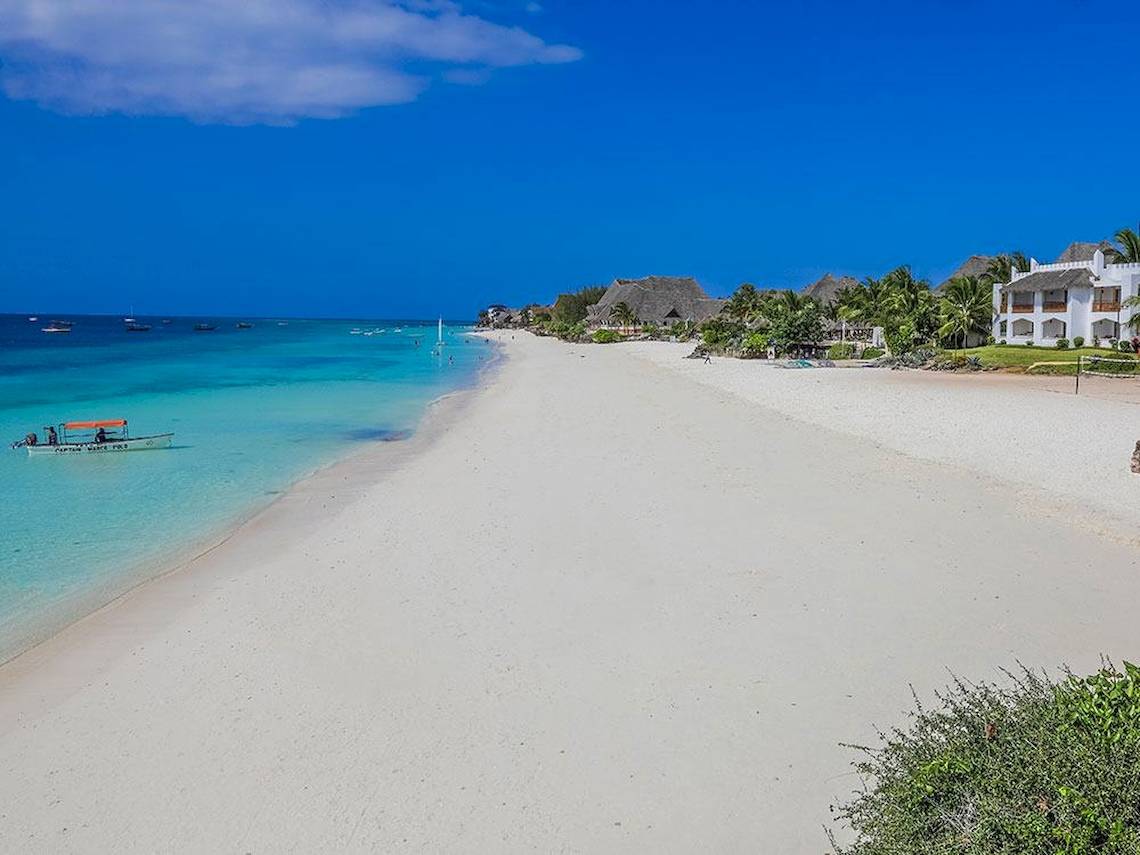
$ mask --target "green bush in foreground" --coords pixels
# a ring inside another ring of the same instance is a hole
[[[610,343],[614,343],[622,340],[622,336],[616,331],[609,329],[598,329],[593,333],[592,340],[596,343],[601,344]]]
[[[849,359],[853,357],[855,353],[855,347],[853,344],[844,342],[831,345],[828,349],[827,353],[827,357],[832,360],[840,360]]]
[[[1055,343],[1055,347],[1058,349],[1068,349],[1070,344],[1069,340],[1066,338],[1058,338]]]
[[[757,332],[751,332],[744,337],[741,347],[740,354],[742,358],[763,358],[767,356],[767,352],[769,345],[769,338],[765,333]]]
[[[875,347],[867,347],[862,351],[861,358],[869,360],[870,359],[874,359],[884,355],[883,349]]]
[[[1084,346],[1085,340],[1083,336],[1073,336],[1072,343],[1074,348],[1080,348]]]
[[[1140,851],[1140,668],[1125,662],[1123,674],[1110,665],[1088,678],[1069,676],[1059,684],[1027,670],[1012,676],[1012,688],[958,682],[938,697],[938,707],[930,710],[917,703],[909,727],[882,734],[878,748],[857,747],[866,757],[856,765],[866,785],[849,804],[836,809],[838,818],[854,831],[855,843],[833,846],[840,855],[991,855],[1134,855]]]

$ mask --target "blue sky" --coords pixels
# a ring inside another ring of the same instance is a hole
[[[1098,240],[1140,220],[1138,6],[1104,2],[720,3],[406,0],[188,0],[170,5],[137,0],[82,6],[68,0],[0,0],[0,311],[184,313],[472,317],[484,303],[544,300],[581,285],[655,273],[696,275],[713,294],[727,294],[742,280],[772,287],[800,287],[827,271],[864,277],[906,262],[936,282],[969,254],[1018,249],[1049,261],[1071,240]]]

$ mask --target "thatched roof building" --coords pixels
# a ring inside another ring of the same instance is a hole
[[[1106,261],[1110,262],[1118,253],[1114,245],[1105,239],[1098,243],[1082,242],[1074,242],[1069,245],[1056,260],[1055,263],[1088,262],[1092,260],[1095,253],[1099,248],[1104,254]]]
[[[810,297],[821,305],[826,305],[834,301],[839,291],[845,288],[859,287],[858,281],[851,276],[836,277],[827,272],[823,277],[806,287],[803,292],[805,296]]]
[[[1086,268],[1076,268],[1074,269],[1038,271],[1014,280],[1011,284],[1002,285],[1001,290],[1007,293],[1020,293],[1038,291],[1067,290],[1092,287],[1096,284],[1097,280],[1092,271]]]
[[[986,273],[995,256],[983,255],[971,255],[943,281],[936,286],[933,290],[935,294],[940,294],[953,279],[964,276],[981,276]]]
[[[587,324],[592,327],[613,325],[610,314],[613,307],[622,302],[626,303],[641,322],[667,326],[680,321],[702,322],[718,314],[727,301],[710,297],[693,277],[649,276],[641,279],[616,279],[608,288],[600,301],[587,309]]]

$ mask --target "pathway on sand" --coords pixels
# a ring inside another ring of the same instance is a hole
[[[916,460],[770,411],[609,347],[575,347],[521,335],[503,337],[511,357],[493,385],[475,395],[454,423],[380,479],[360,461],[325,474],[190,568],[149,585],[0,670],[0,851],[660,851],[823,852],[829,803],[856,787],[841,741],[871,740],[873,727],[901,721],[912,681],[921,693],[945,683],[946,669],[977,679],[1015,662],[1095,668],[1099,652],[1128,656],[1135,650],[1134,605],[1140,593],[1134,550],[1021,509],[1010,490],[970,472]]]

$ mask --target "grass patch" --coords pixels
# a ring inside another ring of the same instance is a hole
[[[1038,362],[1063,361],[1072,362],[1072,366],[1045,366],[1035,369],[1034,373],[1073,374],[1078,356],[1092,356],[1125,357],[1129,356],[1108,348],[1079,348],[1059,349],[1055,347],[1047,347],[1016,345],[991,345],[955,351],[966,356],[976,356],[985,368],[996,368],[1023,372],[1031,365]]]

